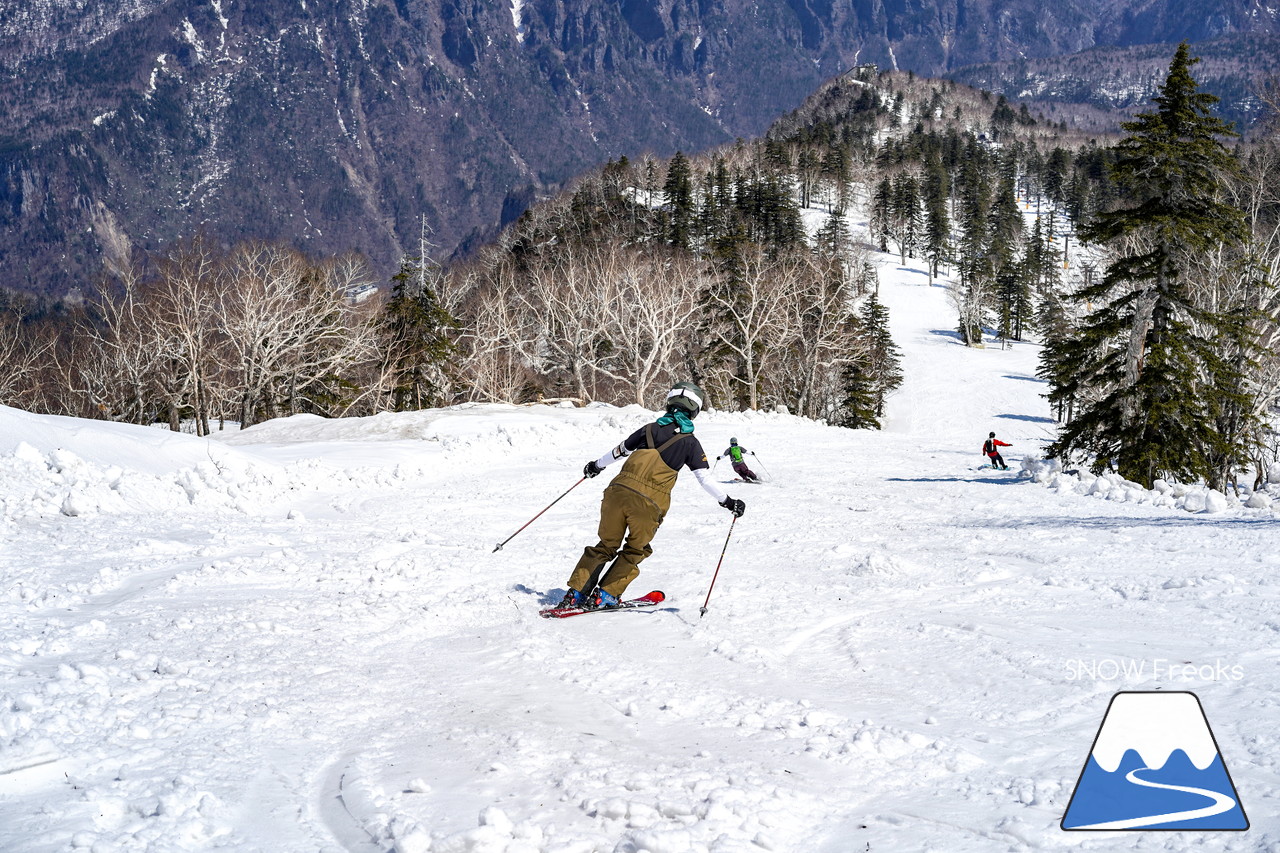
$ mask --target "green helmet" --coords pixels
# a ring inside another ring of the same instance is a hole
[[[677,382],[666,395],[666,408],[669,412],[673,409],[679,409],[685,412],[691,418],[696,417],[704,404],[705,396],[700,388],[692,382]]]

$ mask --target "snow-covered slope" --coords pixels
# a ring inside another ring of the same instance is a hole
[[[593,537],[603,477],[581,484],[499,552],[493,548],[579,478],[581,467],[651,415],[639,409],[477,406],[357,420],[283,419],[211,442],[146,429],[0,413],[0,849],[134,851],[751,851],[1268,850],[1280,845],[1276,704],[1280,521],[1270,509],[1224,499],[1218,512],[1192,512],[1120,486],[1101,491],[1033,464],[1043,483],[1018,469],[1052,434],[1033,344],[970,350],[957,343],[944,291],[916,271],[885,266],[882,286],[908,377],[880,433],[846,431],[779,414],[706,412],[696,433],[713,455],[735,435],[774,482],[725,487],[749,506],[734,530],[705,618],[698,617],[731,520],[686,476],[634,590],[664,589],[670,600],[657,610],[547,621],[536,611],[561,595],[570,568]],[[1110,697],[1118,688],[1195,689],[1253,824],[1247,834],[1070,834],[1057,827]],[[1009,443],[1010,472],[979,470],[981,443],[991,429]]]

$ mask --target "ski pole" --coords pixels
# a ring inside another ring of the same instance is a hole
[[[497,545],[494,549],[495,553],[532,523],[539,517],[580,484],[587,478],[584,476],[578,480],[575,484],[554,500],[547,506],[505,540]]]
[[[759,458],[755,452],[751,452],[751,454],[755,460],[759,463],[761,468],[764,470],[765,474],[769,476],[770,481],[772,481],[772,476],[767,468]]]
[[[717,564],[713,578],[703,605],[700,609],[700,618],[705,615],[708,609],[708,605],[711,593],[714,587],[715,582],[718,577],[718,573],[731,536],[738,517],[735,515],[731,523],[720,558]]]

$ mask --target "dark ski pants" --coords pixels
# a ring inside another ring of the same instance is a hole
[[[755,480],[759,479],[748,467],[744,461],[732,463],[733,470],[742,478],[746,480]]]
[[[1007,465],[1000,454],[997,452],[989,455],[991,462],[991,468],[997,468],[1006,469]]]
[[[620,485],[611,485],[604,490],[598,531],[599,543],[586,548],[569,578],[569,587],[584,592],[607,562],[613,561],[597,585],[605,591],[620,598],[627,587],[639,574],[638,564],[652,554],[651,542],[664,518],[653,501],[635,491]]]

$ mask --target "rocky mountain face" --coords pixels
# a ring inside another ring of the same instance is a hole
[[[1167,44],[1099,47],[1069,55],[973,65],[946,73],[952,79],[1020,101],[1051,118],[1084,128],[1114,129],[1117,118],[1149,107],[1150,99],[1165,81],[1175,48]],[[1193,55],[1201,60],[1192,67],[1192,74],[1201,88],[1219,97],[1216,112],[1245,132],[1263,116],[1266,106],[1259,96],[1259,85],[1280,75],[1280,36],[1270,34],[1234,33],[1194,44]]]
[[[0,127],[0,286],[57,293],[187,236],[202,234],[226,244],[249,238],[285,241],[318,253],[360,251],[385,275],[405,251],[417,252],[424,220],[441,255],[519,214],[535,194],[611,157],[700,149],[739,135],[756,135],[781,110],[796,104],[838,65],[820,68],[807,58],[800,36],[775,41],[774,33],[787,29],[783,14],[733,33],[726,10],[628,0],[620,5],[558,0],[518,5],[457,0],[141,0],[89,0],[75,8],[53,0],[37,0],[18,12],[0,12],[0,102],[7,120]]]
[[[490,235],[538,194],[609,158],[698,150],[738,136],[754,136],[828,78],[860,62],[933,74],[980,62],[1055,55],[1096,46],[1275,29],[1275,14],[1240,0],[1225,0],[1209,10],[1190,0],[1064,0],[1046,8],[1036,0],[514,0],[65,0],[9,0],[0,11],[0,286],[58,295],[197,233],[224,245],[247,239],[282,240],[318,254],[360,251],[384,277],[406,251],[416,254],[424,221],[440,256]]]

